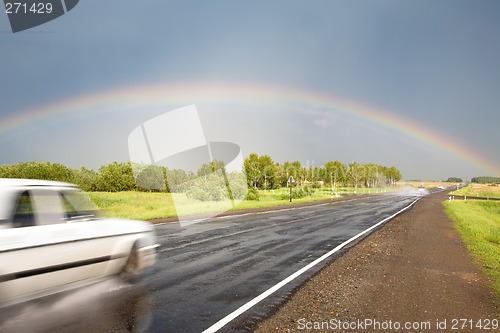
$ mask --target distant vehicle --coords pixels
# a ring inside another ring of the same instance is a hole
[[[71,184],[59,182],[19,179],[0,179],[0,305],[16,303],[93,283],[116,274],[129,282],[155,263],[157,246],[154,228],[151,224],[141,221],[99,218],[97,210],[87,194]]]
[[[422,192],[427,190],[426,189],[422,184],[421,186],[419,186],[417,190]]]
[[[443,186],[437,186],[437,189],[443,190],[446,188]]]

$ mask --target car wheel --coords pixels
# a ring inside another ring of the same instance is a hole
[[[136,246],[134,245],[131,250],[126,263],[120,275],[121,278],[126,281],[132,281],[139,276],[139,261]]]

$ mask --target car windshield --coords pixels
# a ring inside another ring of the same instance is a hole
[[[93,219],[98,217],[98,211],[96,207],[90,198],[85,192],[78,190],[71,190],[69,191],[63,191],[62,196],[67,216],[70,220],[77,219],[79,220],[84,219]]]

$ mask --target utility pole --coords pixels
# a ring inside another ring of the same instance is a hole
[[[290,189],[290,196],[289,198],[291,204],[292,201],[292,191],[293,183],[295,183],[295,181],[293,177],[294,176],[290,176],[287,182]]]

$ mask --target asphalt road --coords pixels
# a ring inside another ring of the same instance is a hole
[[[3,311],[0,317],[0,332],[76,332],[80,331],[93,332],[202,332],[246,303],[348,239],[407,206],[418,197],[419,193],[377,195],[314,206],[253,214],[215,218],[181,228],[178,223],[157,225],[157,233],[160,246],[157,265],[135,285],[126,285],[118,281],[109,281],[67,294],[54,297]],[[219,332],[242,332],[250,330],[253,324],[270,313],[299,285],[329,262],[326,260],[288,284],[223,327]]]

